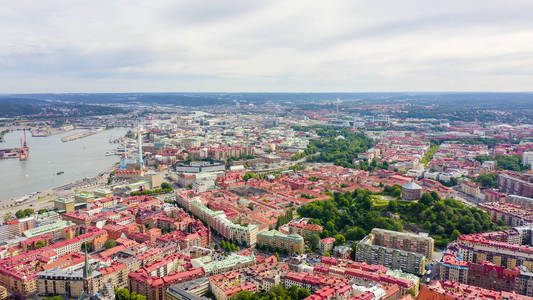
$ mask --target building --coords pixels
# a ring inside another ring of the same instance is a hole
[[[225,171],[225,165],[223,162],[193,161],[188,164],[180,163],[175,166],[176,172],[181,173],[197,173],[212,172],[216,172]]]
[[[129,291],[146,296],[148,300],[165,300],[167,295],[167,288],[174,284],[191,280],[204,276],[204,269],[191,267],[189,262],[191,258],[178,254],[173,254],[148,264],[134,272],[128,274],[129,282]]]
[[[489,203],[480,203],[478,206],[489,214],[494,222],[502,221],[506,225],[514,227],[528,225],[533,225],[533,210],[524,208],[522,206],[505,202],[491,202]]]
[[[417,234],[405,232],[400,232],[382,229],[378,228],[374,228],[371,232],[372,233],[374,246],[375,245],[417,253],[421,254],[429,258],[432,257],[434,249],[434,240],[426,234],[421,233]]]
[[[93,202],[95,199],[95,198],[94,194],[87,192],[83,191],[75,194],[75,196],[74,200],[77,202],[81,203],[85,203],[85,204]]]
[[[288,223],[289,233],[292,234],[297,234],[301,236],[306,240],[307,240],[314,234],[320,235],[323,229],[321,225],[308,223],[309,219],[305,218],[298,220],[294,220]]]
[[[243,245],[254,247],[257,241],[258,226],[254,224],[248,224],[246,227],[239,224],[235,224],[226,217],[224,211],[220,210],[214,211],[205,206],[199,198],[190,199],[178,196],[177,197],[178,204],[179,203],[190,210],[192,214],[204,221],[209,226],[226,238],[226,239],[231,240]]]
[[[54,209],[55,207],[58,211],[65,212],[71,212],[75,210],[74,200],[60,197],[55,200],[54,201]]]
[[[505,198],[505,202],[513,204],[518,205],[524,208],[524,209],[533,210],[533,198],[526,197],[514,195],[509,195]]]
[[[320,239],[318,247],[320,252],[320,253],[325,254],[326,252],[330,252],[333,249],[335,241],[336,241],[335,238],[331,237],[328,238]]]
[[[443,280],[450,280],[462,283],[467,283],[468,281],[469,263],[464,261],[459,257],[447,253],[443,255],[442,261],[438,262],[440,279]]]
[[[264,247],[268,247],[272,249],[280,250],[284,250],[290,253],[295,253],[300,254],[304,252],[304,240],[301,235],[295,234],[291,234],[287,235],[280,232],[276,230],[272,229],[272,230],[260,232],[257,236],[257,246]]]
[[[372,234],[370,234],[357,243],[355,259],[360,262],[364,261],[369,264],[380,264],[393,269],[399,269],[405,272],[421,275],[425,273],[426,258],[423,254],[376,245],[374,243],[374,239]]]
[[[402,200],[408,201],[419,200],[422,195],[422,187],[417,184],[413,181],[409,182],[409,183],[402,185]]]
[[[0,285],[0,300],[2,300],[7,299],[8,295],[8,292],[6,288]]]
[[[461,191],[466,194],[475,198],[478,199],[484,200],[484,194],[481,190],[479,186],[473,183],[466,180],[463,180],[460,184]]]
[[[167,290],[167,294],[166,296],[167,300],[208,300],[209,298],[203,296],[209,291],[209,287],[210,283],[209,279],[205,277],[202,277],[197,279],[192,280],[170,286]]]
[[[466,299],[489,300],[533,300],[533,298],[503,291],[491,290],[481,288],[473,286],[452,281],[433,281],[428,285],[423,285],[418,296],[417,300],[447,300]]]
[[[64,220],[56,220],[55,222],[43,225],[24,231],[23,235],[28,238],[32,238],[46,234],[51,233],[53,238],[51,239],[56,240],[64,236],[64,230],[75,225],[73,222]]]
[[[498,187],[500,191],[509,194],[528,197],[533,197],[533,174],[527,174],[513,173],[512,175],[503,173],[498,175]]]
[[[191,260],[191,263],[194,268],[200,268],[204,270],[205,275],[209,276],[223,273],[229,271],[231,271],[246,267],[255,264],[256,260],[254,253],[252,251],[251,255],[239,255],[233,253],[221,260],[212,260],[211,256],[206,256],[194,259]]]
[[[532,171],[533,169],[533,151],[527,151],[522,154],[522,159],[523,165],[529,165]]]
[[[58,267],[52,268],[39,273],[37,281],[39,295],[48,296],[54,296],[58,295],[67,297],[68,298],[79,298],[82,294],[91,295],[95,295],[102,287],[102,275],[99,271],[93,270],[94,266],[100,264],[99,260],[89,260],[87,252],[85,254],[85,262],[62,269]]]
[[[93,227],[85,229],[87,232],[74,238],[54,243],[48,246],[38,249],[29,251],[4,259],[0,261],[0,283],[9,289],[25,295],[30,295],[37,292],[37,279],[38,275],[42,270],[44,265],[52,262],[50,255],[59,257],[65,255],[75,252],[79,252],[83,243],[87,242],[91,243],[93,249],[97,250],[102,249],[109,236],[105,230],[99,230]]]
[[[241,275],[239,272],[234,271],[209,277],[210,284],[210,288],[213,294],[217,300],[226,300],[235,294],[241,291],[246,290],[254,292],[258,289],[255,284],[251,282],[247,282]]]

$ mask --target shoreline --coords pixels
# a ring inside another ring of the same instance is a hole
[[[14,197],[4,200],[0,200],[0,217],[3,217],[7,212],[11,212],[13,214],[20,209],[33,208],[36,212],[41,209],[53,207],[53,200],[60,197],[67,197],[71,194],[74,194],[78,188],[87,188],[101,184],[102,180],[106,182],[108,176],[118,165],[118,163],[113,163],[112,165],[99,172],[94,176],[81,178],[69,183],[59,186],[51,187],[44,190],[20,196]]]

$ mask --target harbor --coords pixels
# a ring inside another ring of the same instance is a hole
[[[97,175],[119,161],[119,156],[105,156],[106,151],[116,151],[117,145],[108,141],[123,137],[127,130],[123,128],[114,128],[108,130],[100,131],[92,135],[65,143],[60,139],[69,134],[82,132],[80,130],[46,137],[33,137],[27,134],[27,143],[31,150],[31,155],[25,160],[21,161],[17,159],[6,159],[0,160],[0,168],[2,172],[0,176],[0,187],[1,203],[11,198],[21,197],[38,191],[42,191],[75,182],[81,179]],[[6,148],[20,148],[20,138],[24,131],[10,131],[5,137],[6,142],[2,144]]]
[[[23,137],[24,138],[20,137],[20,147],[8,148],[0,149],[0,159],[14,159],[25,160],[28,158],[30,149],[28,146],[26,136],[26,130],[23,130]],[[9,131],[3,131],[6,133]]]
[[[62,143],[63,142],[68,142],[83,138],[93,135],[105,129],[101,128],[97,128],[99,129],[92,129],[80,132],[70,135],[61,138]]]

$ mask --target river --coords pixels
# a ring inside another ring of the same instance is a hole
[[[127,130],[123,128],[116,128],[99,132],[91,136],[68,142],[62,142],[60,138],[82,131],[78,130],[46,137],[33,137],[27,131],[27,142],[30,149],[29,157],[25,162],[17,159],[0,159],[0,201],[44,190],[69,183],[85,177],[93,177],[120,160],[118,156],[105,156],[105,152],[116,149],[117,145],[109,143],[110,139],[124,136]],[[22,131],[11,131],[4,136],[5,142],[0,143],[0,148],[20,147],[20,139],[23,135]],[[64,171],[63,175],[55,175],[60,171]]]

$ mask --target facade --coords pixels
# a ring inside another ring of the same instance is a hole
[[[423,254],[380,246],[373,243],[372,235],[370,234],[359,242],[357,243],[355,260],[360,262],[364,261],[370,264],[380,264],[393,269],[399,269],[405,272],[421,275],[425,273],[426,258]]]
[[[95,198],[94,194],[87,192],[79,192],[75,194],[75,201],[81,203],[90,203],[94,201],[95,199]]]
[[[529,210],[533,210],[533,198],[526,197],[514,195],[509,195],[505,198],[505,202],[521,206],[522,207],[525,209]]]
[[[374,245],[385,246],[383,247],[398,249],[418,253],[428,257],[432,257],[434,249],[434,240],[426,234],[416,234],[405,232],[400,232],[387,230],[378,228],[374,228],[371,232]]]
[[[413,181],[409,182],[409,183],[402,185],[402,200],[408,201],[419,200],[422,195],[422,187],[421,187]]]
[[[498,174],[498,187],[500,191],[509,194],[528,197],[533,197],[533,174],[523,174],[517,173],[513,175],[505,174]]]
[[[26,252],[0,261],[0,284],[14,291],[27,295],[35,294],[38,290],[37,281],[38,274],[42,271],[42,265],[51,262],[48,260],[43,260],[42,253],[53,253],[57,256],[61,256],[75,252],[79,252],[83,243],[88,242],[92,244],[93,249],[98,250],[103,247],[108,238],[106,230],[99,230],[95,228],[90,228],[89,232],[80,235],[72,239],[61,241],[39,249]]]
[[[533,151],[527,151],[522,154],[522,159],[523,165],[529,165],[531,170],[533,170]]]
[[[292,234],[297,234],[301,236],[306,240],[310,238],[312,234],[317,234],[319,235],[322,231],[323,229],[321,225],[307,223],[308,219],[303,219],[296,221],[292,221],[288,223],[289,233]]]
[[[8,295],[7,289],[4,287],[0,285],[0,300],[2,300],[7,299]]]
[[[208,300],[209,298],[203,296],[209,291],[209,287],[210,283],[208,278],[202,277],[197,279],[173,285],[168,288],[166,298],[169,300]]]
[[[468,299],[493,300],[533,300],[533,298],[503,291],[485,289],[452,281],[434,281],[427,285],[423,285],[418,296],[417,300],[445,300]]]
[[[320,240],[318,245],[320,253],[324,254],[324,253],[332,251],[335,242],[335,238],[329,237],[331,238],[325,238]]]
[[[461,191],[466,194],[475,198],[483,200],[484,198],[484,193],[482,193],[480,187],[477,185],[473,183],[466,180],[463,180],[460,184]]]
[[[257,241],[258,226],[254,224],[249,224],[246,226],[235,224],[226,217],[224,211],[214,211],[205,206],[199,199],[193,199],[191,200],[178,196],[177,201],[183,206],[188,208],[191,212],[193,214],[205,222],[216,231],[229,240],[235,241],[241,244],[254,247]]]
[[[501,266],[507,268],[511,268],[519,266],[524,266],[529,270],[533,270],[533,248],[528,245],[523,245],[500,239],[497,234],[507,234],[506,231],[502,232],[465,235],[458,236],[457,249],[462,252],[464,261],[473,262],[489,261],[497,266]],[[514,229],[517,233],[513,235],[518,239],[520,239],[518,231]],[[531,234],[531,231],[526,230],[526,234]]]
[[[193,259],[192,258],[191,263],[194,268],[201,268],[204,272],[206,276],[209,276],[223,273],[229,271],[235,270],[249,266],[255,264],[256,261],[254,253],[252,251],[251,255],[244,256],[246,255],[231,254],[222,260],[218,260],[212,261],[210,256]]]
[[[257,236],[257,245],[263,247],[267,246],[273,249],[285,250],[289,253],[298,253],[300,254],[304,252],[304,239],[300,235],[296,234],[291,234],[287,235],[273,229],[274,230],[264,231],[260,232]]]
[[[482,203],[478,205],[478,206],[489,214],[494,222],[502,221],[506,225],[514,227],[520,226],[529,225],[533,224],[533,210],[524,208],[519,205],[502,202],[492,202],[488,203]]]
[[[134,272],[128,275],[129,281],[129,291],[146,296],[148,300],[165,300],[167,295],[167,288],[174,284],[191,280],[204,276],[204,271],[200,268],[192,268],[189,262],[190,258],[179,254],[174,254],[148,264]]]
[[[69,199],[63,198],[59,197],[61,198],[57,198],[54,202],[54,206],[57,210],[65,212],[71,212],[75,210],[74,200],[73,199]]]
[[[37,280],[38,292],[39,295],[50,296],[60,295],[69,298],[78,298],[83,294],[92,295],[96,294],[102,287],[102,275],[100,272],[91,269],[91,264],[86,256],[86,262],[70,267],[64,269],[58,268],[49,269],[40,273]],[[98,260],[92,263],[99,264]]]
[[[212,172],[216,172],[225,171],[225,164],[222,162],[209,162],[202,161],[198,162],[190,162],[190,164],[177,164],[175,168],[176,172],[187,173],[197,173]]]

